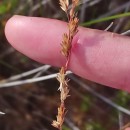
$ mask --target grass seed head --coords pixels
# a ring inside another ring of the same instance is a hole
[[[72,0],[72,3],[75,7],[79,5],[79,0]]]
[[[67,13],[68,8],[69,4],[69,0],[59,0],[61,9]]]
[[[65,107],[64,104],[61,104],[59,108],[58,107],[58,111],[57,120],[55,120],[52,122],[52,126],[53,126],[58,129],[61,130],[63,122],[64,122],[64,118],[66,113],[65,111]]]
[[[79,4],[79,0],[72,0],[72,5],[70,10],[68,10],[69,6],[70,5],[69,0],[59,0],[61,8],[66,14],[68,18],[68,31],[69,29],[68,33],[64,33],[63,35],[63,39],[61,45],[61,52],[66,58],[66,63],[60,70],[59,74],[57,76],[57,80],[59,81],[60,85],[59,89],[60,91],[60,96],[61,104],[59,108],[58,107],[58,111],[57,120],[54,120],[52,123],[52,125],[56,128],[60,130],[62,130],[62,126],[64,121],[64,118],[66,113],[65,108],[65,104],[64,104],[66,99],[69,95],[67,94],[69,94],[68,81],[70,80],[66,79],[66,75],[65,75],[68,68],[68,65],[70,58],[72,43],[72,41],[75,35],[78,31],[78,25],[79,19],[78,19],[76,14],[75,11],[76,6]]]
[[[63,36],[63,40],[61,44],[61,48],[62,46],[61,51],[61,53],[64,55],[62,56],[68,57],[69,52],[71,47],[70,40],[70,39],[67,33],[64,33]]]

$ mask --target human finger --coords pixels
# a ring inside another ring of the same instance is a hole
[[[130,38],[128,37],[118,35],[113,33],[96,30],[80,27],[79,26],[79,31],[73,40],[73,44],[71,52],[71,56],[69,68],[72,71],[76,74],[80,76],[99,83],[116,88],[126,90],[130,92],[130,86],[129,88],[130,80]],[[6,25],[5,32],[7,38],[11,45],[19,51],[31,58],[39,62],[46,64],[50,64],[56,66],[62,66],[65,62],[65,58],[61,55],[60,50],[61,47],[60,44],[62,40],[62,34],[67,31],[67,27],[65,22],[63,22],[56,20],[42,18],[30,17],[19,16],[15,16],[9,20]]]

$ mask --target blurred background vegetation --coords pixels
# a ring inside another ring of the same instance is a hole
[[[55,119],[57,112],[57,107],[59,103],[59,93],[57,92],[58,84],[54,78],[43,81],[33,83],[34,80],[48,75],[53,76],[53,74],[57,72],[58,68],[55,68],[51,66],[45,65],[40,64],[30,59],[18,52],[9,45],[5,37],[4,32],[4,28],[6,23],[9,18],[15,14],[30,16],[53,18],[66,21],[66,17],[62,11],[59,7],[58,0],[0,0],[0,81],[0,111],[7,113],[4,115],[0,115],[0,130],[45,130],[54,129],[51,125],[52,120]],[[70,80],[71,79],[70,83],[71,95],[67,101],[68,111],[65,121],[64,130],[119,130],[123,126],[130,122],[130,95],[126,92],[107,87],[81,78],[74,75],[69,75]],[[109,29],[109,31],[118,33],[120,34],[129,35],[130,23],[130,0],[83,0],[79,7],[79,11],[78,15],[80,20],[80,25],[88,27],[103,30],[112,25]],[[7,83],[13,82],[13,85],[7,84]],[[29,78],[30,83],[26,82]],[[18,84],[20,80],[21,84]],[[14,83],[18,83],[15,86]]]

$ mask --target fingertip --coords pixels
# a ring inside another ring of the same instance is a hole
[[[7,22],[5,28],[5,35],[8,41],[10,41],[10,37],[11,39],[10,34],[12,29],[9,27],[12,27],[14,24],[14,20],[15,16],[11,17]]]
[[[21,18],[25,16],[21,16],[15,15],[9,19],[6,24],[5,29],[5,35],[6,37],[9,42],[9,43],[13,44],[14,42],[13,43],[15,36],[16,38],[15,34],[17,33],[14,33],[16,30],[17,29],[20,27],[21,27],[22,23],[22,19]]]
[[[62,63],[63,61],[59,53],[60,53],[60,42],[62,38],[62,35],[58,35],[65,31],[65,26],[64,22],[60,22],[57,20],[53,20],[42,18],[30,17],[15,15],[7,21],[5,28],[5,34],[8,41],[15,49],[33,59],[42,63],[51,64],[56,66]],[[55,59],[58,57],[60,58],[59,62],[57,63],[52,62],[52,58],[49,57],[50,51],[53,55],[54,60]],[[58,25],[58,29],[57,26],[54,25]]]
[[[124,130],[130,130],[130,127],[129,127]]]

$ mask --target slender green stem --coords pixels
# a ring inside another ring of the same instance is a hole
[[[98,23],[111,20],[119,18],[124,17],[130,16],[130,12],[126,12],[128,13],[124,13],[111,16],[98,19],[93,20],[83,23],[79,24],[82,26],[88,26]]]

